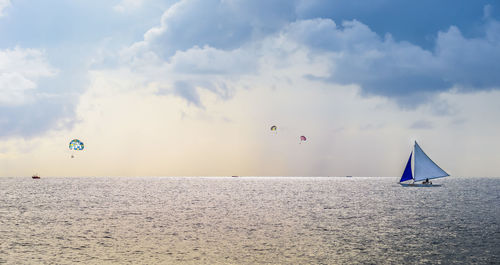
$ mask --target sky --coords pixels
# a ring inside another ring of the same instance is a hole
[[[428,155],[452,176],[500,176],[500,103],[500,5],[494,0],[460,1],[358,0],[113,0],[107,1],[85,0],[0,0],[0,176],[29,176],[35,172],[43,176],[376,176],[399,177],[416,140]],[[72,139],[79,139],[86,144],[84,150],[71,152],[67,146]],[[271,125],[277,125],[277,132],[270,132]],[[300,135],[306,136],[308,141],[300,142]]]

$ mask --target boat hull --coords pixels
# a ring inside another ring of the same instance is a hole
[[[443,185],[437,184],[425,184],[409,183],[399,183],[401,186],[406,187],[439,187]]]

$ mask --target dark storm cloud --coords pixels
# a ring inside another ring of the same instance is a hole
[[[325,81],[344,84],[359,84],[364,95],[379,95],[396,99],[401,105],[410,104],[417,105],[426,101],[436,93],[443,92],[455,87],[463,91],[476,91],[500,88],[500,75],[494,73],[500,72],[500,22],[490,19],[484,25],[485,34],[479,38],[465,38],[459,29],[453,26],[446,31],[438,34],[434,49],[430,51],[408,42],[397,42],[389,35],[382,37],[373,32],[368,26],[357,21],[344,22],[340,25],[329,19],[314,19],[294,22],[283,32],[291,39],[310,47],[317,54],[330,53],[332,65],[329,77],[324,78]]]
[[[470,2],[458,1],[463,4],[459,9],[456,1],[436,3],[432,1],[413,2],[403,5],[398,1],[379,0],[362,3],[349,1],[240,1],[236,0],[216,1],[187,0],[179,2],[164,13],[159,27],[153,28],[146,33],[144,41],[133,46],[131,50],[154,52],[167,62],[173,60],[175,68],[185,73],[216,74],[228,77],[254,71],[257,64],[248,62],[257,60],[265,51],[254,52],[255,49],[266,49],[258,45],[266,39],[284,37],[286,41],[298,43],[309,48],[313,56],[329,56],[332,64],[328,78],[318,78],[311,74],[307,77],[342,84],[359,84],[363,95],[377,95],[395,99],[400,106],[412,108],[431,99],[436,94],[457,86],[462,92],[500,88],[499,64],[500,58],[500,27],[494,16],[494,5],[487,1]],[[250,51],[256,55],[250,59],[241,60],[241,54],[227,54],[237,50]],[[187,95],[186,100],[193,102],[193,90],[178,95]],[[189,55],[179,59],[179,51],[190,51],[199,53],[185,52]],[[474,30],[464,25],[475,24]],[[206,57],[215,63],[207,64]],[[459,29],[463,25],[467,34]]]

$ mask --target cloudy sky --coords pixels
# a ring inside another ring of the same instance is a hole
[[[389,176],[398,177],[402,172],[414,140],[442,167],[454,176],[499,176],[500,167],[500,8],[498,1],[327,0],[50,0],[44,1],[0,0],[0,176],[26,176],[37,172],[43,176],[196,176],[204,175]],[[82,140],[86,147],[72,159],[67,143],[74,138]],[[278,127],[277,134],[268,130],[273,124]],[[308,141],[300,143],[300,135],[305,135]]]

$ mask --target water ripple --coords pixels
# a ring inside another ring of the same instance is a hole
[[[389,178],[252,177],[228,178],[218,177],[178,178],[76,178],[46,178],[36,181],[26,178],[0,178],[0,263],[13,264],[63,264],[80,262],[86,264],[169,264],[176,263],[199,264],[408,264],[500,264],[500,226],[500,179],[476,178],[448,178],[441,181],[443,187],[431,189],[402,188]]]

